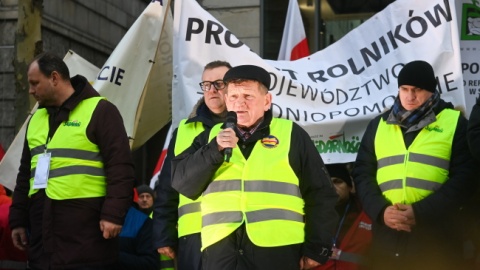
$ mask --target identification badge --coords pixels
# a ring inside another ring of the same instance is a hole
[[[335,247],[333,247],[332,250],[332,254],[330,258],[330,259],[337,260],[338,260],[342,251],[339,249]]]
[[[48,179],[50,167],[51,153],[44,153],[39,156],[37,164],[35,171],[34,181],[33,188],[35,189],[39,189],[46,188],[47,186]]]

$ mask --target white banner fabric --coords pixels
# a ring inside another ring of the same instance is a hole
[[[271,73],[272,84],[270,91],[273,96],[272,108],[275,116],[290,119],[301,125],[310,135],[312,140],[326,163],[350,162],[355,159],[362,136],[369,120],[391,106],[398,92],[397,75],[404,64],[414,60],[425,60],[433,65],[438,81],[438,88],[444,100],[451,102],[460,109],[465,110],[465,105],[455,5],[453,0],[420,1],[410,0],[396,1],[353,30],[340,40],[319,52],[296,61],[275,61],[262,59],[239,40],[223,25],[193,0],[175,1],[174,29],[175,33],[174,42],[173,117],[173,125],[177,126],[179,121],[186,117],[202,93],[198,85],[205,64],[214,60],[226,60],[233,65],[254,64],[264,68]]]
[[[132,150],[142,145],[171,119],[170,106],[170,100],[172,63],[171,59],[173,38],[171,16],[169,8],[170,1],[165,1],[164,6],[158,1],[150,3],[124,36],[101,69],[93,85],[96,89],[120,110],[128,136],[130,137]],[[137,130],[143,130],[139,134]]]

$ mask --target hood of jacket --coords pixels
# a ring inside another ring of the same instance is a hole
[[[205,97],[201,97],[197,102],[192,109],[192,110],[188,118],[187,123],[194,122],[199,122],[203,123],[206,127],[210,128],[214,126],[215,124],[224,122],[226,117],[226,111],[220,116],[214,115],[210,110],[206,104],[204,98]]]

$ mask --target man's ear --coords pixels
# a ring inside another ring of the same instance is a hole
[[[264,111],[268,111],[271,107],[272,101],[272,96],[270,92],[268,92],[265,96],[265,100]]]
[[[60,75],[57,71],[53,71],[51,74],[50,78],[52,81],[53,86],[57,86],[60,81],[61,80],[62,80],[61,76]]]

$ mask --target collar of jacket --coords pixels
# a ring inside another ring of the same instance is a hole
[[[86,78],[80,75],[77,75],[71,78],[71,84],[75,91],[60,107],[45,107],[49,115],[57,114],[63,118],[59,120],[65,121],[68,120],[69,113],[71,111],[83,100],[93,97],[100,96],[98,92],[91,85]],[[67,111],[68,113],[62,113],[62,111]]]
[[[205,102],[203,96],[202,98],[198,100],[196,104],[194,106],[191,113],[188,118],[186,122],[187,123],[197,122],[201,122],[204,126],[208,128],[212,128],[215,124],[218,124],[213,120],[212,115],[212,113],[207,106]]]

